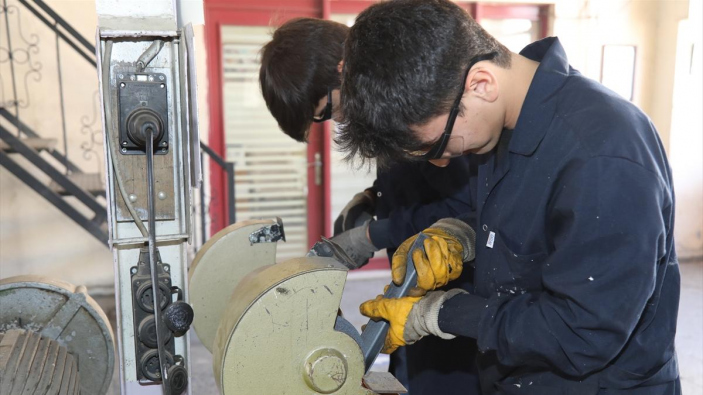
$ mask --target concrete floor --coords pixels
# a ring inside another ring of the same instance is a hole
[[[681,298],[676,343],[683,391],[683,395],[703,395],[703,261],[681,262],[682,282]],[[349,276],[342,301],[341,308],[345,317],[358,329],[367,321],[357,310],[360,303],[377,295],[390,280],[389,271],[378,271],[368,273],[354,273]],[[191,385],[192,395],[217,395],[218,391],[214,381],[212,370],[212,356],[191,331],[191,370],[192,378]],[[377,370],[387,369],[388,357],[376,360]],[[110,395],[119,395],[119,389],[115,380]]]

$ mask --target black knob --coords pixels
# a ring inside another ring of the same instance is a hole
[[[169,395],[179,395],[183,393],[187,387],[188,383],[188,374],[186,369],[182,366],[178,365],[173,365],[168,370],[168,379],[170,384],[171,394]]]
[[[164,133],[164,126],[160,115],[155,111],[149,108],[142,108],[144,107],[133,110],[128,116],[126,122],[127,134],[130,140],[136,145],[142,148],[146,148],[146,143],[149,129],[152,133],[152,139],[156,142],[160,140]]]
[[[163,312],[163,320],[168,328],[177,336],[181,336],[187,332],[193,322],[194,314],[192,307],[184,301],[176,301],[166,307]]]

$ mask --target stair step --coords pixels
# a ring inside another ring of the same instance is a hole
[[[30,137],[28,138],[22,138],[21,141],[25,144],[37,151],[47,150],[51,150],[55,148],[57,144],[57,139],[49,138],[50,139]],[[10,145],[4,141],[0,141],[0,150],[9,153],[15,152]]]
[[[75,173],[67,176],[70,180],[87,192],[96,195],[101,195],[105,193],[104,180],[104,174],[94,173]],[[68,195],[65,189],[55,181],[52,180],[48,187],[56,193],[62,195]]]

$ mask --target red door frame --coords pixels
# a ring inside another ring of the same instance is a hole
[[[551,28],[549,17],[552,5],[546,4],[488,4],[471,2],[465,7],[479,24],[483,18],[508,19],[512,18],[521,19],[527,19],[540,22],[540,26],[539,39],[544,38],[548,36]]]
[[[324,12],[326,0],[239,0],[235,2],[228,0],[205,0],[204,8],[205,14],[205,37],[207,52],[208,90],[209,118],[210,123],[208,143],[215,152],[226,159],[223,104],[223,76],[221,50],[222,45],[220,32],[222,25],[259,26],[269,26],[273,20],[276,26],[294,17],[325,17]],[[308,166],[308,240],[310,244],[318,240],[320,235],[329,233],[330,214],[329,171],[330,151],[329,132],[315,125],[311,131],[310,143],[308,147],[308,163],[314,163],[314,153],[320,152],[322,161],[323,181],[322,187],[315,185],[315,166]],[[210,205],[211,227],[210,232],[214,233],[227,226],[228,210],[227,204],[226,173],[211,161],[210,189],[211,201]]]

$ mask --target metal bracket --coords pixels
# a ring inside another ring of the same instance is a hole
[[[119,124],[120,152],[124,155],[144,155],[145,141],[139,142],[127,129],[138,127],[141,123],[140,119],[149,119],[160,125],[157,139],[154,143],[156,155],[165,155],[169,152],[168,107],[166,77],[163,73],[118,73],[117,82],[119,89],[119,111],[120,115]]]

